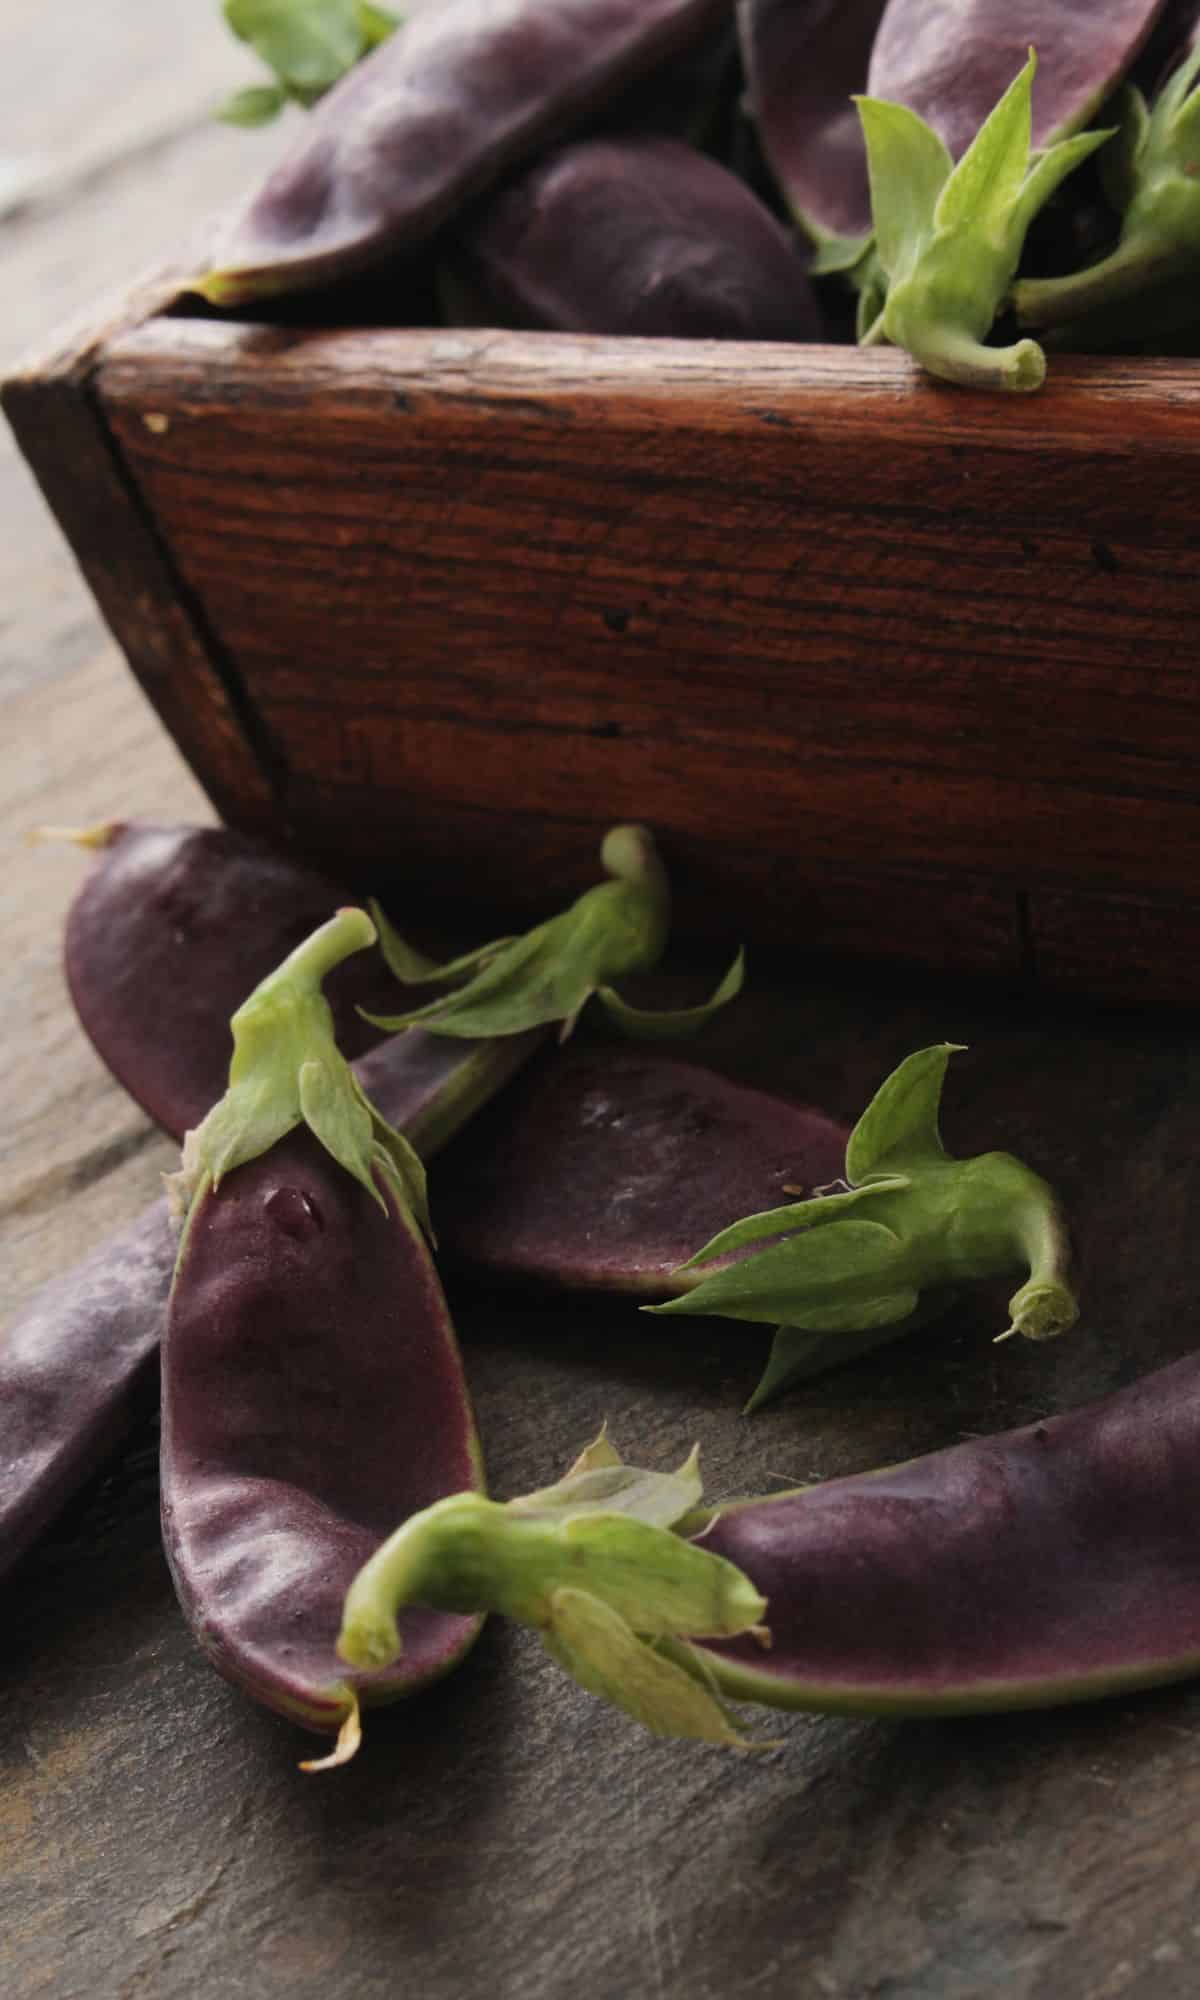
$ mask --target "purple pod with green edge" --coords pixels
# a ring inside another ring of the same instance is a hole
[[[349,1673],[334,1653],[342,1599],[353,1576],[397,1521],[454,1492],[483,1487],[478,1442],[451,1322],[428,1249],[381,1175],[376,1176],[383,1207],[302,1128],[198,1196],[186,1225],[163,1340],[162,1512],[166,1553],[186,1619],[218,1671],[261,1703],[316,1731],[339,1732],[363,1705],[398,1699],[448,1671],[470,1646],[481,1620],[474,1616],[418,1610],[404,1623],[402,1657],[384,1672]]]
[[[480,204],[461,224],[446,251],[450,269],[472,322],[577,333],[806,342],[821,337],[821,318],[798,248],[766,206],[724,167],[679,139],[652,134],[579,140],[549,155]]]
[[[747,1641],[694,1645],[728,1697],[817,1711],[912,1715],[1050,1707],[1184,1679],[1200,1672],[1200,1567],[1195,1529],[1196,1466],[1200,1452],[1200,1357],[1193,1354],[1093,1404],[996,1436],[979,1438],[891,1468],[712,1510],[696,1533],[703,1547],[736,1563],[768,1600],[769,1651]]]
[[[819,1111],[736,1082],[697,1065],[637,1050],[578,1046],[550,1054],[486,1110],[440,1161],[431,1180],[431,1201],[444,1259],[493,1281],[631,1295],[645,1301],[673,1295],[672,1276],[700,1243],[739,1215],[773,1207],[798,1188],[807,1194],[839,1179],[844,1169],[848,1130]]]
[[[672,54],[699,41],[727,15],[728,0],[443,0],[414,14],[327,94],[305,120],[295,145],[213,244],[212,270],[194,284],[212,303],[228,306],[326,283],[421,243],[477,194],[549,140],[562,136]]]
[[[229,1019],[250,992],[291,949],[350,898],[343,884],[261,841],[226,829],[134,821],[113,823],[80,837],[97,855],[68,912],[63,952],[67,983],[80,1022],[109,1070],[153,1120],[177,1138],[202,1118],[225,1088],[231,1049]],[[378,952],[367,952],[348,960],[331,974],[327,987],[341,1049],[351,1059],[377,1044],[384,1036],[357,1011],[395,1004],[395,982]]]
[[[0,1578],[9,1571],[130,1433],[144,1391],[150,1395],[179,1240],[162,1198],[72,1270],[39,1290],[7,1333],[0,1359]],[[403,1131],[422,1156],[428,1158],[537,1047],[541,1037],[533,1033],[486,1045],[461,1044],[415,1030],[382,1045],[355,1065],[361,1084],[389,1122]]]
[[[871,52],[886,0],[737,0],[737,21],[747,85],[747,100],[762,150],[791,212],[814,239],[869,234],[872,220],[865,147],[852,95],[865,89]]]
[[[1032,147],[1040,148],[1082,130],[1131,67],[1162,10],[1163,0],[1109,0],[1101,7],[1092,0],[1030,0],[1022,6],[998,0],[887,0],[874,42],[867,79],[868,95],[904,105],[919,114],[943,140],[954,160],[961,156],[1025,62],[1032,45],[1039,61],[1032,96]]]

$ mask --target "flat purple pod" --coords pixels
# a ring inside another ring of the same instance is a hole
[[[42,1288],[5,1336],[0,1374],[0,1575],[15,1564],[128,1433],[136,1412],[142,1379],[154,1367],[177,1244],[163,1199],[65,1275]]]
[[[597,334],[746,339],[809,340],[820,337],[820,318],[800,254],[785,230],[753,193],[720,164],[678,139],[653,134],[580,140],[549,155],[476,208],[455,233],[451,264],[479,323]]]
[[[1200,1554],[1195,1533],[1196,1466],[1200,1449],[1200,1357],[1189,1356],[1094,1404],[1013,1431],[965,1443],[895,1467],[725,1509],[701,1535],[704,1547],[737,1563],[767,1599],[772,1645],[767,1653],[743,1641],[703,1646],[730,1696],[812,1709],[913,1714],[1057,1705],[1183,1678],[1200,1671]]]
[[[179,1240],[164,1199],[151,1204],[129,1227],[106,1241],[74,1269],[42,1288],[6,1334],[0,1381],[0,1578],[13,1566],[128,1434],[136,1414],[143,1377],[154,1371]],[[424,1156],[434,1152],[480,1100],[528,1058],[539,1037],[522,1036],[482,1049],[415,1031],[385,1043],[357,1064],[359,1078],[388,1121],[403,1130]]]
[[[214,247],[214,275],[201,286],[216,303],[229,304],[326,282],[425,240],[455,211],[546,140],[556,137],[671,54],[701,39],[727,13],[727,0],[444,0],[416,12],[323,98],[305,121],[300,138]]]
[[[1163,0],[1052,0],[1028,0],[1024,5],[999,4],[999,0],[888,0],[875,39],[867,80],[869,95],[901,103],[918,113],[941,137],[957,160],[1026,61],[1031,46],[1037,50],[1038,67],[1033,87],[1032,145],[1037,148],[1082,129],[1131,66],[1162,9]]]
[[[633,1050],[581,1047],[556,1053],[486,1110],[445,1154],[432,1181],[430,1200],[444,1258],[502,1281],[634,1294],[644,1300],[670,1297],[669,1275],[713,1234],[741,1216],[769,1208],[838,1179],[843,1172],[848,1131],[822,1113],[735,1082],[695,1065]]]
[[[478,1444],[453,1330],[433,1265],[418,1232],[387,1195],[386,1210],[329,1158],[309,1132],[299,1130],[201,1196],[189,1220],[163,1343],[162,1505],[165,1546],[181,1603],[195,1634],[220,1672],[267,1705],[317,1730],[337,1730],[351,1708],[351,1687],[365,1703],[395,1699],[450,1669],[476,1636],[478,1618],[422,1610],[404,1623],[402,1657],[389,1669],[364,1674],[346,1669],[335,1653],[342,1599],[357,1570],[399,1521],[448,1494],[482,1485]]]
[[[223,828],[162,825],[133,821],[113,825],[68,912],[64,949],[65,973],[79,1019],[107,1067],[153,1120],[177,1137],[196,1124],[224,1092],[232,1047],[228,1020],[256,985],[310,933],[353,897],[329,876],[258,841]],[[327,990],[342,1051],[352,1059],[380,1041],[383,1035],[357,1012],[394,1004],[395,982],[378,953],[359,953],[332,972]]]
[[[852,95],[865,89],[873,44],[886,0],[737,0],[737,19],[747,83],[747,96],[763,152],[796,219],[816,235],[861,235],[873,227],[864,139]]]

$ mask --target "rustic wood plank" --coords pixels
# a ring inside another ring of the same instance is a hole
[[[1190,493],[1200,450],[1200,404],[1189,363],[1062,362],[1048,391],[1018,408],[920,383],[896,353],[376,329],[328,332],[158,320],[108,344],[97,381],[104,406],[149,509],[279,754],[285,825],[344,862],[358,862],[387,835],[440,895],[473,876],[499,891],[532,851],[555,882],[571,835],[621,816],[651,817],[684,860],[683,925],[736,901],[753,935],[775,938],[798,896],[812,912],[816,946],[1029,973],[1024,895],[1082,891],[1156,897],[1175,908],[1179,947],[1166,968],[1147,951],[1135,974],[1186,994],[1200,981],[1200,823],[1193,776],[1200,740],[1189,636],[1200,609]],[[1086,951],[1088,980],[1102,987],[1112,944],[1099,924]]]
[[[186,597],[169,555],[113,449],[89,386],[96,357],[114,331],[170,300],[177,290],[175,274],[155,274],[98,311],[85,327],[57,339],[49,352],[13,370],[0,386],[3,409],[107,621],[118,636],[146,694],[192,768],[206,774],[206,788],[218,809],[235,796],[243,823],[253,825],[275,818],[268,738],[246,713],[239,686]]]

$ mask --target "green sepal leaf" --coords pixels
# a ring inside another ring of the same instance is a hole
[[[613,1608],[585,1590],[565,1587],[551,1594],[542,1640],[548,1654],[587,1692],[612,1703],[657,1736],[678,1740],[694,1740],[741,1750],[764,1748],[739,1729],[724,1703],[686,1666],[636,1634]]]
[[[853,272],[863,261],[873,246],[874,240],[872,231],[859,235],[841,235],[830,233],[818,240],[808,266],[809,276],[845,275]]]
[[[944,141],[914,112],[906,106],[859,95],[854,100],[858,109],[867,151],[875,241],[878,257],[892,285],[910,273],[932,231],[937,201],[954,167]]]
[[[825,1225],[842,1217],[848,1210],[881,1193],[906,1188],[911,1184],[907,1177],[897,1176],[873,1182],[869,1187],[850,1188],[843,1192],[817,1196],[743,1218],[722,1230],[681,1266],[675,1275],[698,1268],[755,1245],[784,1235]]]
[[[359,0],[225,0],[224,16],[233,34],[251,47],[278,80],[281,103],[288,98],[310,107],[361,59],[392,32],[398,21],[387,9]],[[232,123],[260,123],[273,114],[264,108],[261,115],[231,118],[229,106],[220,114]],[[244,99],[256,94],[245,91],[238,95]]]
[[[168,1194],[174,1214],[185,1216],[198,1190],[210,1184],[216,1192],[226,1174],[263,1154],[305,1122],[330,1154],[384,1206],[378,1174],[391,1186],[406,1213],[427,1227],[423,1168],[408,1143],[375,1110],[336,1044],[332,1013],[322,991],[322,981],[346,956],[375,942],[375,929],[365,911],[348,907],[318,929],[257,987],[232,1018],[233,1051],[227,1091],[200,1125],[185,1135],[180,1172],[168,1178]]]
[[[237,91],[217,109],[216,117],[223,122],[243,128],[256,128],[271,122],[283,109],[288,101],[288,94],[280,86],[250,86]]]
[[[898,1327],[912,1318],[918,1304],[918,1294],[910,1288],[859,1301],[853,1309],[852,1323],[812,1330],[793,1325],[778,1327],[764,1371],[744,1408],[744,1414],[753,1414],[786,1387],[814,1373],[816,1367],[872,1350],[878,1343],[878,1332]],[[837,1349],[832,1341],[835,1335],[840,1337]]]
[[[418,1025],[438,1034],[466,1038],[505,1036],[558,1021],[562,1041],[568,1037],[586,1003],[598,993],[628,1033],[678,1034],[698,1025],[739,990],[744,973],[740,953],[711,1000],[700,1008],[656,1014],[625,1006],[611,989],[614,979],[653,967],[665,947],[669,922],[669,886],[651,834],[643,826],[625,825],[611,829],[601,848],[601,861],[611,879],[585,892],[567,910],[518,937],[494,941],[436,968],[393,937],[389,962],[407,978],[444,980],[466,974],[462,985],[404,1013],[366,1017],[394,1033]]]
[[[512,941],[509,937],[501,938],[441,964],[430,959],[402,938],[377,902],[371,899],[368,906],[378,932],[381,952],[391,972],[402,985],[422,985],[449,982],[476,969]]]
[[[949,232],[978,228],[999,237],[1005,232],[1029,165],[1032,121],[1031,92],[1036,63],[1032,50],[1027,64],[1008,87],[945,182],[934,208],[934,229]]]
[[[569,1518],[580,1514],[619,1513],[662,1528],[674,1527],[702,1498],[698,1446],[675,1472],[662,1475],[625,1465],[603,1431],[556,1485],[525,1495],[506,1503],[512,1512],[540,1518]]]
[[[849,1217],[775,1241],[744,1259],[720,1268],[678,1297],[641,1310],[658,1314],[726,1315],[765,1323],[780,1323],[820,1331],[852,1329],[862,1323],[861,1314],[870,1313],[872,1298],[897,1290],[896,1281],[888,1282],[904,1254],[902,1238],[885,1223]]]
[[[1099,164],[1100,180],[1107,200],[1118,215],[1124,212],[1136,189],[1150,129],[1150,113],[1144,94],[1135,86],[1128,83],[1121,88],[1116,100],[1117,126],[1111,143],[1104,148]]]
[[[615,1025],[630,1038],[651,1039],[673,1039],[694,1033],[705,1025],[712,1016],[742,991],[745,977],[745,953],[741,948],[708,1001],[685,1008],[673,1009],[654,1009],[638,1008],[622,1000],[611,986],[596,988],[596,996]]]
[[[963,1045],[943,1043],[913,1053],[890,1074],[855,1125],[846,1148],[846,1178],[856,1186],[876,1177],[903,1173],[946,1157],[939,1130],[939,1113],[945,1075],[950,1055],[962,1051]]]
[[[355,14],[364,50],[368,51],[388,39],[400,23],[402,17],[377,4],[368,4],[368,0],[355,0]]]

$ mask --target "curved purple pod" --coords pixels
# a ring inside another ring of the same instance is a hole
[[[700,1536],[703,1547],[736,1563],[768,1600],[769,1653],[740,1641],[697,1647],[730,1697],[814,1710],[904,1714],[945,1713],[1052,1706],[1189,1677],[1200,1670],[1200,1603],[1195,1528],[1196,1467],[1200,1450],[1200,1358],[1193,1354],[1094,1404],[1010,1432],[971,1441],[904,1464],[718,1510]]]
[[[1032,146],[1038,148],[1082,129],[1135,60],[1162,9],[1163,0],[1109,0],[1101,7],[1092,0],[1029,0],[1025,5],[998,4],[998,0],[888,0],[874,42],[866,85],[870,96],[903,104],[920,115],[938,133],[956,160],[965,150],[1034,47],[1039,61],[1033,89]]]
[[[872,48],[886,0],[737,0],[737,21],[747,83],[748,106],[755,121],[762,150],[795,217],[818,240],[830,236],[859,236],[872,230],[871,205],[864,142],[852,95],[865,89]]]
[[[110,1071],[154,1121],[176,1137],[199,1122],[224,1089],[231,1051],[229,1019],[249,993],[296,945],[350,897],[335,880],[263,843],[224,828],[120,821],[85,837],[98,854],[68,913],[63,951],[67,982],[80,1022]],[[358,1008],[394,1004],[395,982],[377,952],[351,958],[332,973],[327,987],[341,1049],[350,1059],[379,1043],[383,1034],[360,1016]]]
[[[820,338],[821,321],[800,254],[782,226],[750,190],[717,162],[674,137],[634,135],[578,141],[548,156],[473,211],[458,228],[447,256],[476,323],[598,334],[801,341]]]
[[[214,304],[230,305],[327,282],[425,240],[455,211],[546,140],[559,135],[668,56],[697,41],[726,15],[728,0],[442,0],[417,12],[325,96],[305,121],[297,142],[214,245],[213,270],[195,284]]]
[[[164,1200],[157,1201],[71,1271],[40,1290],[6,1335],[0,1378],[0,1577],[12,1567],[129,1433],[136,1413],[143,1376],[155,1366],[179,1241]],[[359,1079],[388,1122],[401,1129],[424,1158],[432,1154],[531,1053],[540,1037],[524,1035],[488,1045],[461,1044],[415,1030],[382,1045],[355,1065]]]
[[[473,1122],[469,1135],[446,1153],[430,1185],[440,1247],[447,1260],[509,1282],[631,1294],[643,1300],[672,1296],[670,1279],[712,1225],[714,1232],[734,1217],[774,1206],[795,1187],[809,1192],[841,1177],[848,1132],[827,1116],[691,1064],[633,1050],[577,1048],[556,1053]]]
[[[384,1672],[349,1673],[334,1652],[342,1599],[356,1572],[398,1520],[453,1492],[482,1487],[481,1461],[449,1315],[428,1251],[379,1174],[385,1208],[327,1156],[310,1133],[299,1130],[198,1198],[184,1237],[163,1340],[162,1504],[165,1551],[190,1625],[219,1672],[265,1704],[315,1730],[338,1731],[356,1705],[395,1699],[447,1671],[470,1645],[480,1622],[476,1616],[420,1611],[404,1626],[402,1659]]]

